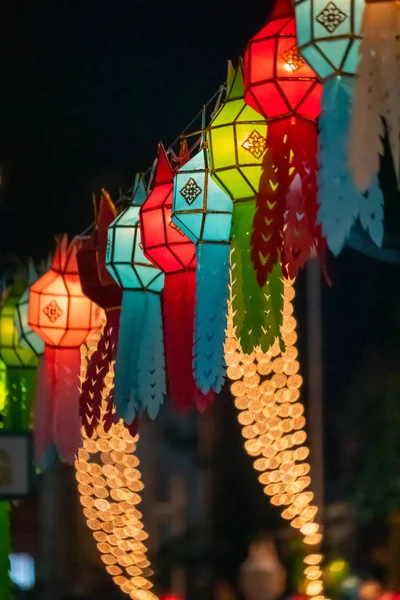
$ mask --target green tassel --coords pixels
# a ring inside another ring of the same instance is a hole
[[[7,394],[4,412],[4,428],[15,431],[30,431],[32,423],[32,417],[33,401],[37,370],[35,369],[27,369],[9,368],[7,371]]]
[[[273,344],[277,336],[280,340],[280,326],[282,322],[283,296],[283,285],[282,270],[280,265],[275,266],[266,285],[262,288],[259,287],[251,258],[251,234],[256,207],[255,199],[233,203],[233,213],[231,238],[232,258],[232,294],[233,320],[237,335],[240,340],[243,352],[249,355],[257,345],[266,353]]]
[[[0,502],[0,596],[1,600],[13,600],[14,597],[11,591],[11,581],[9,576],[10,566],[10,562],[9,558],[10,552],[10,536],[9,513],[9,503],[4,501]]]

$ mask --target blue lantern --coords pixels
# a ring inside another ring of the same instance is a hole
[[[194,354],[193,363],[194,375],[198,386],[204,394],[212,390],[219,392],[224,382],[225,374],[224,345],[227,314],[227,303],[229,296],[229,280],[230,236],[232,216],[232,202],[229,196],[211,179],[207,149],[203,148],[192,159],[179,169],[175,177],[174,186],[172,220],[196,245],[196,303],[194,337]]]
[[[131,204],[109,226],[106,259],[107,269],[115,280],[123,289],[120,326],[115,372],[115,401],[117,413],[129,424],[133,421],[138,411],[147,410],[150,417],[154,419],[158,413],[166,391],[162,321],[160,296],[164,283],[164,275],[158,268],[154,267],[144,255],[141,243],[139,220],[139,209],[147,197],[143,178],[137,175]]]

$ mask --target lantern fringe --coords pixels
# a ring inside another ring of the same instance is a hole
[[[244,352],[251,353],[254,347],[261,346],[265,352],[272,346],[276,338],[281,339],[280,326],[283,317],[278,310],[274,310],[276,306],[273,302],[281,302],[280,294],[276,295],[279,285],[283,286],[283,282],[274,277],[280,270],[280,265],[269,279],[271,287],[267,284],[260,288],[257,281],[251,258],[250,233],[256,209],[254,199],[243,202],[234,202],[233,207],[231,241],[232,295],[232,300],[234,324]]]
[[[357,186],[361,191],[366,191],[373,181],[380,168],[380,158],[384,153],[383,139],[384,135],[383,117],[387,123],[389,141],[398,185],[400,181],[400,70],[399,62],[400,54],[400,11],[395,1],[387,2],[369,2],[365,3],[361,28],[362,38],[359,49],[360,58],[355,85],[354,103],[351,126],[349,163]]]
[[[56,348],[54,359],[55,383],[53,391],[54,396],[53,431],[54,441],[61,461],[69,464],[73,464],[82,441],[80,428],[79,409],[79,396],[80,348]]]
[[[80,398],[79,403],[79,412],[81,423],[85,430],[87,436],[92,437],[94,430],[98,425],[100,421],[101,415],[102,393],[104,388],[106,375],[110,367],[111,363],[115,362],[119,328],[120,310],[114,310],[106,313],[107,322],[99,339],[97,347],[90,359],[86,373],[86,378],[82,381]],[[107,432],[112,425],[112,421],[107,417],[104,427]],[[107,411],[105,417],[109,416]]]
[[[283,119],[269,124],[268,129],[268,149],[263,158],[259,190],[256,196],[256,210],[252,227],[251,242],[251,255],[258,283],[261,288],[266,284],[269,274],[281,258],[285,205],[285,201],[289,183],[289,154],[290,150],[287,143],[287,120]]]
[[[145,312],[140,341],[140,352],[138,366],[138,386],[142,409],[147,411],[148,415],[152,420],[156,418],[163,403],[166,392],[166,383],[164,349],[161,303],[160,293],[144,292],[145,298]]]
[[[141,290],[124,290],[121,311],[121,316],[115,372],[115,402],[117,414],[128,424],[133,424],[138,412],[147,409],[150,417],[155,418],[163,401],[165,390],[165,377],[162,344],[161,309],[159,295]]]
[[[165,352],[168,387],[168,392],[176,409],[182,411],[195,406],[202,413],[214,399],[214,393],[202,394],[197,387],[193,377],[193,336],[196,288],[196,274],[194,270],[166,274],[163,295],[163,315]]]
[[[4,412],[4,428],[16,431],[27,431],[31,429],[32,421],[33,397],[34,399],[37,372],[36,368],[15,368],[7,367],[6,388],[6,400]]]
[[[10,507],[9,503],[5,501],[0,501],[0,538],[1,542],[0,547],[0,596],[1,600],[13,600],[14,596],[11,591],[11,585],[12,585],[9,574],[10,570],[10,563],[9,556],[11,552],[10,527],[9,519]]]
[[[221,391],[225,380],[226,368],[224,353],[224,344],[227,321],[227,311],[229,296],[230,258],[230,246],[226,244],[201,243],[197,246],[196,261],[196,307],[194,337],[194,353],[193,362],[194,376],[199,389],[204,393],[208,393],[211,389],[217,393]]]
[[[347,77],[343,77],[339,80],[333,77],[324,84],[322,103],[322,112],[319,123],[319,159],[320,167],[318,175],[319,197],[320,206],[318,213],[318,220],[321,224],[323,233],[326,237],[328,246],[334,255],[338,255],[343,248],[349,235],[355,220],[359,217],[362,224],[376,245],[381,246],[384,232],[383,221],[383,198],[376,173],[370,188],[366,194],[359,192],[355,186],[348,166],[347,155],[347,145],[353,89],[353,81]]]
[[[55,397],[54,399],[55,376],[54,361],[55,349],[46,345],[43,356],[40,361],[38,369],[34,418],[34,438],[35,460],[40,469],[44,470],[49,467],[56,453],[52,431],[52,427]]]

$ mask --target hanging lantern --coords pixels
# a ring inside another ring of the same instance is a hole
[[[243,66],[240,62],[238,67],[228,79],[228,89],[226,98],[210,124],[207,137],[212,178],[226,191],[233,201],[231,244],[232,253],[234,322],[237,334],[245,351],[251,352],[255,346],[261,345],[266,352],[273,343],[276,337],[280,337],[280,332],[283,286],[281,265],[277,265],[267,283],[262,288],[258,285],[251,258],[251,233],[256,210],[255,196],[258,192],[264,156],[267,152],[267,124],[254,109],[247,105],[244,100]]]
[[[371,182],[365,194],[358,191],[348,165],[354,158],[348,155],[348,142],[355,83],[354,78],[357,66],[363,0],[341,0],[337,2],[322,0],[297,0],[295,4],[298,46],[301,55],[323,81],[322,112],[319,121],[319,145],[318,202],[319,206],[318,217],[329,248],[335,255],[339,254],[348,239],[353,225],[358,220],[377,246],[382,245],[383,231],[383,196],[378,184],[377,169],[371,174]]]
[[[3,415],[3,426],[7,429],[18,431],[29,431],[31,424],[33,399],[36,381],[36,375],[39,358],[42,348],[34,339],[35,334],[26,336],[31,344],[23,344],[24,340],[20,341],[19,335],[15,322],[18,312],[19,304],[27,284],[26,275],[19,272],[15,277],[10,289],[9,294],[0,310],[0,357],[6,367],[6,393],[5,404],[2,411]],[[28,333],[28,327],[24,330]]]
[[[257,208],[252,235],[252,258],[259,284],[263,287],[275,265],[282,261],[286,276],[294,277],[307,261],[314,246],[323,254],[323,245],[319,229],[316,225],[317,207],[317,130],[316,121],[320,111],[320,100],[322,88],[317,76],[299,54],[296,42],[296,28],[293,8],[290,0],[278,0],[272,14],[265,25],[249,42],[244,59],[245,101],[268,121],[267,141],[268,149],[263,158],[263,172],[257,197]]]
[[[127,423],[131,423],[139,411],[147,411],[153,420],[158,413],[166,391],[162,320],[160,294],[164,285],[164,274],[146,258],[143,252],[139,222],[139,210],[146,198],[146,193],[143,178],[137,175],[131,203],[109,226],[106,262],[106,266],[113,278],[123,290],[122,300],[121,323],[119,333],[117,359],[115,369],[115,398],[117,414]]]
[[[154,188],[140,209],[140,219],[141,237],[145,256],[156,266],[165,273],[165,279],[163,295],[163,316],[165,352],[169,393],[176,407],[181,410],[196,405],[199,410],[204,410],[213,399],[213,392],[205,395],[198,389],[193,378],[192,365],[194,319],[196,288],[196,247],[182,231],[172,222],[173,173],[163,146],[159,145],[158,160],[154,180]]]
[[[367,190],[372,183],[375,175],[380,169],[380,160],[384,153],[383,141],[385,134],[383,118],[387,127],[388,139],[398,186],[400,182],[400,67],[399,63],[400,47],[400,13],[399,4],[394,0],[365,0],[365,4],[359,0],[360,8],[363,12],[361,27],[362,40],[359,46],[359,61],[356,74],[349,151],[350,164],[356,185],[362,191]]]
[[[98,335],[98,345],[91,357],[82,386],[80,401],[80,412],[81,422],[88,437],[92,437],[102,418],[104,427],[107,432],[115,420],[114,411],[114,391],[107,396],[108,411],[101,410],[106,375],[116,358],[122,296],[122,291],[108,271],[105,266],[108,228],[118,214],[110,196],[103,189],[99,202],[95,202],[95,224],[91,235],[85,238],[77,254],[78,269],[83,293],[93,302],[105,310],[106,322],[102,335]]]
[[[232,203],[230,197],[211,179],[207,151],[205,147],[180,169],[175,176],[173,200],[172,220],[196,246],[196,299],[193,354],[193,365],[194,375],[198,386],[204,394],[211,389],[218,393],[222,388],[225,378],[225,364],[223,347],[225,338],[227,307],[229,295],[229,277],[230,237],[232,214]]]
[[[29,325],[45,341],[45,353],[39,376],[35,414],[35,452],[40,465],[44,466],[50,457],[49,452],[56,448],[62,461],[72,463],[81,441],[79,414],[79,374],[80,356],[79,349],[89,332],[96,330],[100,323],[100,308],[83,295],[79,276],[76,255],[81,243],[76,237],[69,246],[65,235],[58,245],[51,268],[35,283],[31,286],[28,317]]]
[[[37,280],[39,276],[31,260],[28,265],[28,286],[25,290],[17,303],[14,320],[18,335],[18,339],[21,347],[27,350],[31,350],[38,356],[42,356],[44,352],[44,341],[33,331],[28,322],[28,316],[29,300],[30,286]]]

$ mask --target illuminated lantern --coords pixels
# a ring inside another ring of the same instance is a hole
[[[107,432],[114,421],[113,400],[113,392],[107,396],[108,410],[101,412],[102,399],[105,383],[105,378],[111,365],[116,359],[122,297],[122,291],[105,267],[108,228],[118,214],[110,197],[106,191],[102,190],[100,201],[95,203],[95,224],[91,235],[83,239],[82,244],[77,254],[78,269],[83,293],[93,302],[99,306],[105,311],[106,323],[97,347],[91,358],[86,373],[86,377],[82,382],[82,389],[80,399],[80,417],[87,436],[91,438],[102,417],[104,421],[104,427]]]
[[[26,432],[30,429],[32,418],[32,407],[36,381],[37,367],[39,363],[39,356],[42,350],[39,344],[35,349],[35,344],[25,346],[21,343],[15,321],[18,311],[18,305],[27,284],[26,274],[17,273],[11,286],[9,293],[0,310],[0,357],[6,367],[6,392],[5,405],[2,411],[4,418],[4,428]]]
[[[378,184],[377,169],[373,174],[368,190],[364,195],[356,188],[349,166],[348,142],[355,81],[354,76],[357,68],[363,0],[296,0],[295,5],[298,47],[300,53],[323,81],[322,110],[319,125],[318,220],[321,224],[329,248],[335,255],[339,254],[348,239],[353,225],[358,220],[378,247],[382,244],[383,232],[383,196]]]
[[[232,214],[232,203],[230,198],[210,177],[207,149],[203,148],[176,173],[174,187],[172,220],[196,245],[196,300],[193,357],[194,375],[198,386],[204,394],[211,389],[218,393],[223,386],[225,375],[224,345],[227,313],[227,304],[229,297],[229,280],[230,238]]]
[[[139,175],[136,179],[133,197],[130,204],[112,223],[109,228],[106,261],[107,270],[123,291],[120,329],[118,343],[117,360],[115,368],[115,402],[118,415],[127,423],[132,423],[138,411],[147,411],[152,419],[156,417],[163,402],[166,390],[162,319],[160,294],[164,285],[164,274],[146,258],[143,252],[139,222],[139,209],[147,197],[143,179]]]
[[[383,118],[387,127],[389,145],[391,152],[398,185],[400,184],[400,68],[399,63],[400,47],[400,12],[398,3],[394,0],[365,0],[361,26],[362,39],[359,48],[359,61],[356,76],[349,152],[350,164],[356,185],[360,190],[365,191],[372,184],[375,174],[380,170],[380,160],[384,153],[383,139],[385,134]]]
[[[280,332],[283,285],[281,268],[279,263],[274,269],[268,282],[262,287],[258,285],[251,258],[251,234],[256,211],[256,202],[255,197],[258,192],[264,156],[267,152],[267,125],[257,112],[244,102],[244,93],[243,68],[241,62],[231,78],[225,100],[211,122],[207,136],[212,178],[229,194],[233,201],[232,229],[231,234],[232,264],[232,276],[234,319],[237,334],[244,349],[251,352],[254,347],[260,345],[267,350]]]
[[[264,285],[275,265],[281,261],[287,276],[294,277],[307,261],[314,246],[321,252],[321,235],[316,225],[317,209],[317,132],[316,119],[319,115],[322,87],[316,75],[300,55],[297,48],[294,10],[289,0],[277,0],[273,13],[265,25],[249,42],[244,59],[245,101],[268,121],[267,141],[268,149],[263,158],[263,173],[257,197],[257,207],[252,236],[252,257],[259,284]]]
[[[163,146],[159,145],[158,160],[154,178],[154,187],[141,208],[140,215],[141,238],[145,255],[151,262],[165,273],[165,280],[163,294],[163,317],[165,354],[167,371],[168,391],[176,407],[181,410],[196,405],[199,410],[204,410],[213,399],[213,392],[203,395],[197,387],[193,377],[192,364],[194,317],[196,289],[196,247],[190,240],[172,221],[173,173]]]
[[[79,277],[76,257],[81,241],[76,237],[69,246],[65,235],[58,245],[51,268],[36,282],[31,286],[28,319],[29,325],[45,342],[44,360],[40,369],[35,412],[35,452],[40,465],[45,466],[50,458],[50,454],[56,449],[62,461],[72,463],[81,442],[79,412],[79,398],[80,346],[86,339],[88,333],[97,329],[101,319],[100,309],[83,294]]]

